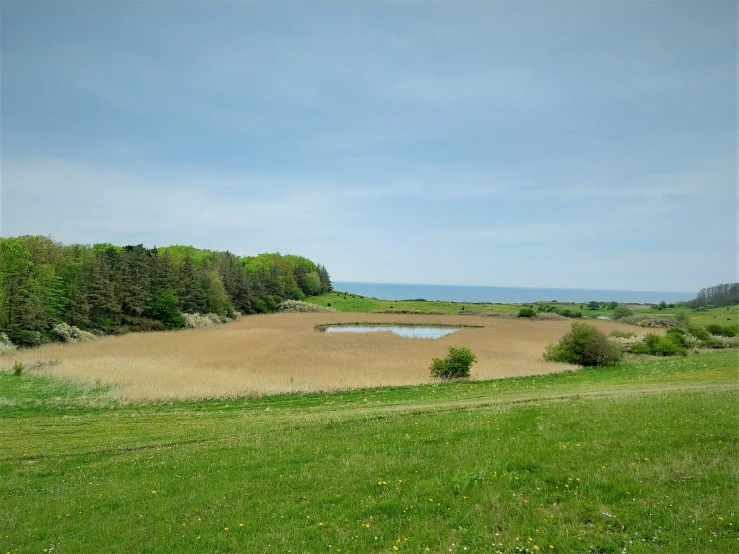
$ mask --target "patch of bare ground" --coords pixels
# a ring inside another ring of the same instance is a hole
[[[258,395],[284,392],[317,391],[417,384],[433,382],[428,370],[432,357],[444,357],[450,345],[467,346],[476,354],[478,361],[472,368],[472,379],[487,379],[550,373],[573,368],[569,365],[546,362],[541,358],[545,346],[556,341],[571,329],[571,321],[531,321],[522,319],[482,318],[474,320],[483,328],[465,328],[436,340],[401,338],[389,332],[362,334],[347,333],[335,334],[318,332],[313,328],[319,324],[363,321],[379,323],[397,322],[414,323],[470,324],[470,318],[463,316],[420,315],[280,313],[246,317],[238,321],[216,327],[161,333],[141,333],[105,338],[89,343],[46,345],[40,348],[18,352],[14,358],[30,366],[37,360],[55,360],[59,363],[38,366],[33,373],[76,382],[111,386],[111,394],[123,399],[142,400],[190,399]],[[593,321],[606,334],[614,329],[629,330],[629,326],[613,322]]]

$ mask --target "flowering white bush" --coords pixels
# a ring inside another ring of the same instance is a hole
[[[331,307],[325,307],[297,300],[286,300],[277,305],[277,311],[291,313],[335,313],[338,311]]]
[[[536,314],[535,318],[541,320],[564,320],[568,319],[568,318],[559,314],[552,312],[540,312]]]
[[[13,344],[5,333],[0,333],[0,355],[10,354],[17,351],[17,347]]]
[[[682,322],[675,319],[670,319],[662,317],[659,317],[648,314],[641,314],[622,318],[618,321],[625,323],[645,328],[665,328],[678,327],[682,325]]]
[[[195,313],[191,314],[185,313],[183,315],[186,321],[185,328],[201,328],[214,326],[228,321],[228,318],[223,318],[217,314],[212,313],[204,314]]]
[[[609,336],[608,341],[616,345],[623,352],[630,352],[632,347],[643,342],[643,336],[625,337],[617,337]]]
[[[721,336],[711,335],[712,348],[739,348],[739,337],[725,337]]]
[[[95,335],[91,333],[65,323],[59,323],[52,328],[51,333],[58,341],[66,343],[85,342],[96,339]]]

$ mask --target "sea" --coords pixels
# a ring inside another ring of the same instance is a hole
[[[509,287],[384,283],[376,283],[333,281],[334,290],[373,298],[389,300],[401,300],[418,299],[478,303],[528,303],[540,301],[585,303],[591,301],[615,301],[620,303],[653,304],[663,301],[667,303],[695,299],[696,293],[688,292],[636,291]]]

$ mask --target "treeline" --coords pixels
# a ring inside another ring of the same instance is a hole
[[[731,283],[721,284],[705,288],[700,290],[696,298],[686,303],[690,308],[705,308],[730,306],[739,304],[739,283]]]
[[[43,236],[24,236],[13,238],[0,238],[0,333],[5,333],[14,344],[27,346],[40,344],[50,338],[50,331],[56,324],[66,323],[83,329],[107,334],[180,328],[185,325],[184,313],[216,314],[223,318],[234,318],[237,312],[244,314],[272,312],[283,299],[300,299],[332,290],[330,276],[325,267],[301,256],[274,254],[240,257],[230,252],[218,252],[186,246],[147,248],[142,245],[116,246],[111,244],[65,245]]]

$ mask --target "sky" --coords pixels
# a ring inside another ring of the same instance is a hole
[[[65,243],[182,244],[245,255],[267,252],[296,253],[324,264],[335,281],[383,282],[692,292],[717,283],[737,281],[737,2],[727,2],[192,2],[30,2],[1,0],[0,159],[2,236],[47,235]]]

